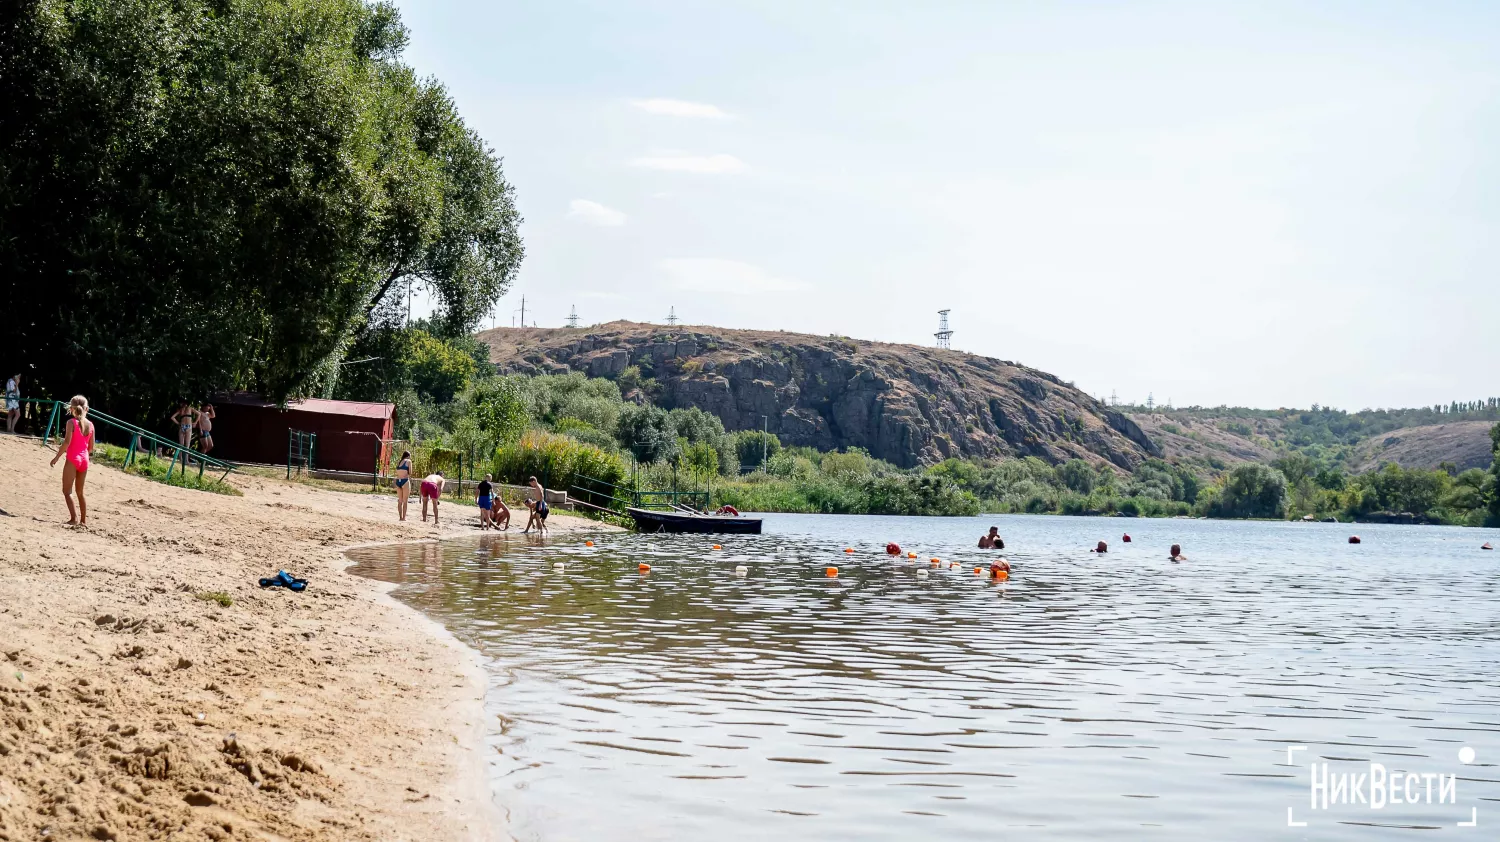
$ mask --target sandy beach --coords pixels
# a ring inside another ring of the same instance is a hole
[[[392,498],[321,490],[277,480],[231,476],[243,498],[174,488],[97,465],[88,475],[89,526],[70,528],[60,491],[60,470],[35,440],[0,436],[0,780],[0,839],[507,840],[503,818],[493,806],[484,775],[483,677],[475,655],[432,622],[386,596],[384,585],[345,573],[344,549],[363,544],[477,533],[473,507],[445,503],[442,532],[422,523],[414,497],[407,524],[396,523]],[[303,594],[257,587],[257,579],[283,568],[311,583]],[[553,515],[553,534],[611,529],[586,519]],[[228,607],[206,598],[211,592],[228,595]]]

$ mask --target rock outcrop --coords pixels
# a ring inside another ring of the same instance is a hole
[[[731,431],[766,427],[784,443],[827,450],[856,447],[905,468],[950,457],[995,458],[1034,455],[1054,464],[1075,457],[1129,469],[1161,451],[1134,421],[1049,374],[1009,362],[956,351],[797,334],[680,326],[675,328],[614,321],[594,328],[503,328],[479,333],[499,371],[533,374],[577,372],[616,380],[631,365],[656,382],[650,397],[663,408],[696,406],[718,416]]]

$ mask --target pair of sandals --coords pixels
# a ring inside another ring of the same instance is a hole
[[[285,587],[294,592],[304,591],[307,584],[306,580],[293,577],[284,570],[280,570],[276,576],[258,579],[260,588]]]

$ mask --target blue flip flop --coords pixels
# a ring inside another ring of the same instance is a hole
[[[259,586],[263,588],[274,587],[285,587],[295,592],[300,592],[305,590],[307,584],[306,580],[293,577],[284,570],[280,570],[276,576],[268,578],[259,578]]]

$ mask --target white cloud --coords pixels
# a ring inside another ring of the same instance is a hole
[[[659,265],[677,289],[693,291],[743,295],[804,290],[806,285],[794,280],[776,276],[757,266],[732,260],[709,258],[678,258],[662,260]]]
[[[665,153],[659,155],[637,158],[631,162],[632,166],[660,170],[682,172],[717,174],[742,172],[746,167],[745,163],[734,156],[722,153],[704,156],[697,156],[680,153]]]
[[[732,115],[715,105],[663,98],[630,100],[633,106],[650,114],[679,117],[703,118],[720,120],[732,119]]]
[[[613,227],[625,224],[627,217],[623,212],[613,209],[594,201],[583,199],[575,199],[570,202],[570,209],[567,216],[592,225]]]

